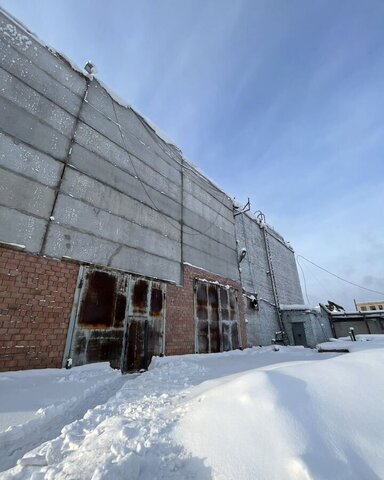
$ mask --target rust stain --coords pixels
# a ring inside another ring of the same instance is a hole
[[[146,313],[147,309],[148,281],[143,279],[142,279],[140,279],[135,282],[132,295],[133,313],[141,313],[143,314]]]
[[[122,347],[123,334],[123,330],[117,330],[113,331],[105,331],[107,332],[96,331],[92,332],[91,336],[88,342],[86,354],[88,363],[92,363],[105,361],[109,361],[112,368],[120,368],[120,363]]]
[[[207,296],[206,285],[202,283],[199,283],[197,289],[196,294],[197,304],[200,306],[206,306],[207,302]]]
[[[227,322],[226,322],[222,324],[222,337],[223,347],[223,351],[227,351],[231,350],[231,339],[230,324]]]
[[[208,353],[209,351],[208,336],[208,321],[201,321],[201,319],[198,323],[198,347],[199,353]]]
[[[100,271],[94,271],[87,274],[88,286],[86,294],[82,302],[78,322],[81,326],[94,329],[99,328],[104,328],[112,326],[114,317],[114,312],[116,289],[116,277],[106,272]]]
[[[210,343],[211,341],[210,348],[210,352],[212,353],[216,353],[220,351],[220,334],[219,323],[218,321],[214,321],[210,323]]]
[[[151,294],[150,315],[153,316],[158,316],[162,314],[163,302],[163,292],[160,287],[155,288],[153,284]]]
[[[121,293],[120,292],[117,296],[116,306],[115,313],[115,318],[114,327],[117,328],[122,328],[124,324],[127,300],[125,295]]]
[[[238,349],[240,345],[239,342],[238,327],[237,322],[233,322],[232,325],[232,330],[231,334],[232,338],[232,349]]]

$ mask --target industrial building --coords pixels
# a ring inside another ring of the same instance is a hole
[[[291,343],[297,343],[297,324],[302,323],[303,344],[311,344],[308,319],[290,321],[283,313],[287,306],[301,304],[303,300],[293,250],[276,231],[266,224],[263,215],[243,211],[219,188],[183,157],[182,153],[137,112],[114,97],[92,74],[92,66],[88,64],[88,73],[75,67],[62,55],[45,45],[14,18],[0,9],[0,108],[0,370],[52,367],[107,361],[124,372],[145,368],[153,355],[220,352],[255,345],[269,345],[279,331]]]

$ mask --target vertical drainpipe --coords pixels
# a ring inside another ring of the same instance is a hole
[[[275,280],[273,268],[269,245],[269,241],[267,237],[268,234],[266,225],[264,224],[259,226],[263,229],[264,240],[267,256],[267,261],[270,274],[272,289],[276,311],[276,315],[277,313],[279,327],[281,331],[286,333],[285,330],[280,310],[280,307]]]

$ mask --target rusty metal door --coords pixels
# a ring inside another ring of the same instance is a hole
[[[164,351],[163,339],[165,310],[165,285],[151,280],[136,277],[125,273],[87,267],[84,271],[79,287],[80,291],[79,301],[72,330],[67,356],[72,358],[73,366],[104,361],[109,361],[113,368],[121,368],[123,372],[137,370],[147,367],[153,355],[158,355]]]
[[[142,369],[146,369],[153,355],[161,355],[164,351],[165,304],[165,284],[144,278],[132,277],[130,289],[130,301],[128,305],[124,347],[124,352],[122,360],[122,372],[136,371]]]
[[[81,290],[77,314],[70,344],[69,358],[71,357],[74,365],[80,365],[105,361],[109,361],[113,368],[120,368],[121,355],[123,343],[125,323],[125,314],[129,281],[129,276],[122,273],[86,268],[79,286]]]
[[[195,341],[197,353],[212,353],[231,350],[239,348],[240,344],[239,336],[240,332],[239,325],[238,302],[236,290],[231,287],[200,280],[195,280]]]

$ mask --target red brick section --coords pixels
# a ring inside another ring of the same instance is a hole
[[[195,353],[195,331],[194,308],[194,291],[193,287],[194,279],[205,279],[209,281],[216,281],[223,285],[229,285],[235,288],[238,293],[238,299],[242,345],[245,349],[247,345],[244,310],[244,303],[241,298],[242,292],[241,284],[232,280],[210,273],[198,268],[186,265],[184,267],[184,286],[169,285],[167,288],[166,321],[166,334],[165,343],[166,355],[177,355],[182,354]]]
[[[0,246],[0,371],[28,369],[32,368],[61,367],[79,267],[75,264],[42,257],[6,248]]]

